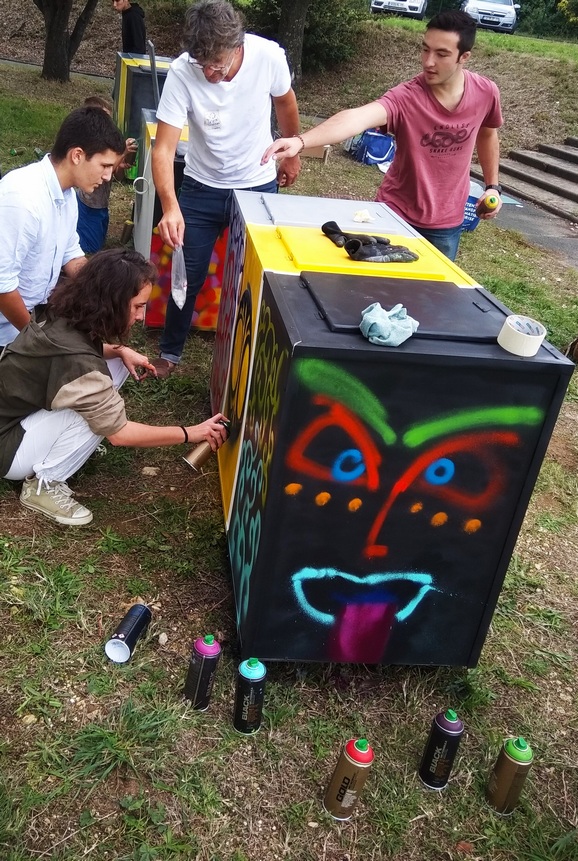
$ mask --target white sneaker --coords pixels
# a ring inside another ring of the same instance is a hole
[[[32,475],[24,480],[20,497],[20,501],[25,507],[41,513],[59,524],[76,526],[85,525],[91,522],[93,518],[92,512],[75,500],[69,487],[65,482],[51,481],[47,482]]]

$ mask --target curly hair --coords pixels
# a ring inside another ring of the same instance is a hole
[[[95,253],[73,278],[63,280],[48,298],[47,313],[51,318],[65,318],[72,327],[106,343],[125,343],[129,332],[130,301],[149,283],[154,283],[157,274],[156,268],[139,253],[121,247]]]
[[[240,13],[224,0],[201,0],[187,9],[183,34],[183,46],[190,56],[201,63],[207,63],[220,57],[223,52],[230,51],[243,45],[245,36],[243,19]]]

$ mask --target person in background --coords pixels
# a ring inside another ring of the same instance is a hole
[[[215,451],[227,437],[221,413],[200,424],[158,426],[129,421],[118,389],[130,374],[137,380],[155,371],[147,357],[132,350],[126,343],[133,323],[144,320],[144,312],[156,274],[154,267],[137,252],[116,248],[95,254],[73,278],[59,283],[42,312],[26,326],[0,357],[0,476],[13,481],[23,481],[20,499],[24,506],[64,525],[79,526],[92,522],[92,512],[76,501],[66,481],[84,464],[105,436],[113,446],[150,447],[207,441]]]
[[[78,215],[77,229],[80,245],[84,253],[93,253],[102,249],[106,238],[109,224],[109,203],[112,186],[112,179],[104,182],[92,192],[86,192],[81,189],[77,189]],[[137,141],[133,138],[128,138],[125,143],[124,151],[115,164],[112,175],[119,180],[123,179],[125,169],[131,165],[131,156],[137,151]],[[100,108],[112,117],[112,104],[106,99],[100,96],[90,96],[84,100],[84,106]]]
[[[384,176],[376,200],[385,203],[451,260],[456,258],[470,185],[469,173],[472,156],[475,148],[487,188],[479,200],[502,189],[498,183],[499,155],[498,128],[503,124],[498,87],[491,81],[466,69],[476,36],[476,22],[464,12],[450,10],[438,13],[428,22],[421,49],[422,72],[411,80],[394,87],[377,100],[357,108],[341,111],[302,135],[278,139],[265,150],[262,161],[296,155],[304,148],[337,143],[366,130],[378,127],[396,137],[396,153],[392,164]],[[498,208],[480,217],[495,218],[501,206],[501,200]]]
[[[112,0],[112,8],[121,15],[122,52],[130,54],[147,54],[147,43],[144,9],[136,2],[130,2],[130,0]]]
[[[5,347],[29,322],[31,309],[46,301],[56,284],[62,269],[67,276],[75,275],[86,260],[78,240],[77,229],[78,211],[75,187],[90,194],[104,182],[110,181],[114,166],[126,148],[123,137],[108,115],[99,108],[85,107],[74,111],[65,118],[58,132],[51,152],[40,161],[9,172],[0,182],[0,223],[2,227],[2,240],[0,244],[0,346]]]
[[[280,161],[277,165],[260,165],[261,140],[271,140],[271,104],[282,134],[293,135],[299,132],[299,118],[296,98],[291,85],[291,74],[283,51],[277,43],[244,32],[241,16],[226,0],[201,0],[187,9],[183,39],[185,50],[170,66],[157,111],[158,129],[152,156],[153,179],[164,212],[158,226],[161,239],[171,247],[183,247],[188,283],[187,297],[182,311],[169,297],[164,330],[160,340],[160,358],[153,360],[160,377],[170,375],[179,361],[190,326],[196,298],[206,278],[215,241],[229,221],[233,189],[275,193],[279,185],[290,186],[301,169],[298,155]],[[178,201],[174,181],[174,157],[184,123],[188,120],[189,130],[183,181]]]

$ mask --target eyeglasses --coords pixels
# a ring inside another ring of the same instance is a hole
[[[234,61],[235,56],[239,48],[235,48],[232,53],[229,62],[225,65],[217,65],[210,63],[200,63],[193,58],[189,56],[189,63],[194,67],[202,70],[220,74],[224,76],[228,73]]]

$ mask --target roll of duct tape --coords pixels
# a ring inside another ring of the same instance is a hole
[[[546,329],[541,323],[529,317],[517,315],[510,315],[506,319],[498,336],[497,341],[502,348],[513,354],[524,357],[530,357],[536,354],[546,335]]]

